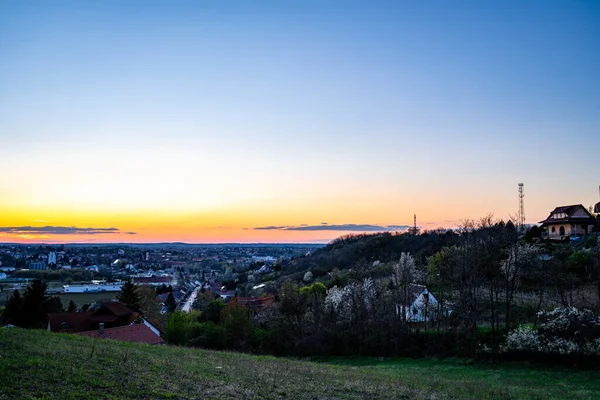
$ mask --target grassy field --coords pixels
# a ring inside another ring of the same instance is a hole
[[[73,300],[78,307],[80,307],[85,304],[92,304],[98,301],[105,301],[114,300],[118,292],[97,292],[93,293],[67,293],[69,294],[60,293],[56,294],[50,293],[51,296],[59,295],[64,308],[67,308],[70,300]],[[5,289],[0,294],[0,305],[5,305],[14,291]],[[20,290],[22,296],[24,290]]]
[[[521,367],[475,366],[458,361],[410,360],[379,361],[375,360],[330,359],[326,362],[313,362],[166,346],[152,346],[93,339],[70,335],[7,328],[0,330],[0,399],[26,398],[49,399],[118,399],[122,398],[199,399],[452,399],[600,399],[600,381],[597,373],[567,370],[544,370]]]
[[[58,294],[65,309],[68,305],[70,300],[73,300],[78,307],[80,307],[84,304],[90,304],[94,303],[98,301],[105,301],[114,300],[116,296],[119,292],[98,292],[94,293],[78,293]]]

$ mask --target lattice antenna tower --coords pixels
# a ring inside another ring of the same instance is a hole
[[[519,182],[518,187],[519,204],[518,219],[518,224],[519,228],[523,228],[523,227],[525,223],[524,204],[524,184]]]
[[[417,218],[415,213],[414,216],[414,226],[413,230],[414,234],[417,234]]]

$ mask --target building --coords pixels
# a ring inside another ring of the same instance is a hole
[[[412,284],[408,288],[408,304],[403,305],[399,303],[396,307],[396,311],[398,315],[405,314],[407,321],[414,322],[427,322],[436,318],[438,311],[438,301],[428,290],[424,285]]]
[[[553,240],[563,240],[570,237],[586,235],[591,233],[597,221],[590,212],[581,204],[576,205],[572,205],[556,207],[545,220],[541,221],[542,227],[545,231],[543,237]]]
[[[594,213],[600,214],[600,202],[596,204],[594,208]]]
[[[122,282],[109,282],[109,283],[97,281],[92,281],[92,284],[74,285],[63,285],[63,293],[80,293],[103,292],[116,292],[120,291],[122,286]]]
[[[160,337],[160,333],[146,324],[142,323],[105,329],[103,325],[98,326],[100,329],[77,333],[78,335],[101,339],[108,339],[122,341],[142,343],[154,345],[165,344],[164,340]]]
[[[52,264],[56,265],[57,263],[57,256],[55,252],[50,252],[48,255],[48,264]]]
[[[39,261],[37,262],[33,262],[29,264],[29,269],[32,270],[46,270],[47,268],[47,266],[45,262]]]
[[[48,313],[48,325],[47,329],[53,332],[70,333],[76,333],[90,331],[99,328],[101,323],[108,328],[114,327],[118,327],[130,324],[140,315],[119,302],[110,302],[91,312],[74,312],[52,313]]]
[[[154,276],[150,277],[133,277],[133,283],[139,285],[162,286],[163,284],[168,286],[174,283],[173,277],[167,276]]]

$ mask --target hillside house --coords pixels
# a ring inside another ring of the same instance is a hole
[[[52,313],[48,313],[48,324],[47,329],[53,332],[70,333],[76,333],[98,329],[102,322],[107,328],[128,325],[137,318],[138,314],[119,302],[111,302],[104,305],[95,311],[89,312],[74,312]]]
[[[399,304],[396,305],[396,312],[399,316],[405,313],[407,322],[427,322],[434,319],[438,306],[438,302],[434,295],[428,291],[427,287],[423,285],[411,284],[408,288],[408,295],[409,303],[405,305]]]
[[[160,333],[146,324],[133,324],[131,325],[123,326],[105,329],[103,325],[99,325],[99,329],[90,331],[76,333],[77,335],[103,339],[108,339],[120,341],[134,342],[154,345],[166,343],[160,336]]]
[[[553,240],[563,240],[573,236],[582,236],[591,233],[597,221],[590,212],[581,204],[574,205],[562,206],[555,208],[545,220],[541,221],[542,227],[545,231],[544,237]]]

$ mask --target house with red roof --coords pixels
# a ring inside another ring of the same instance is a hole
[[[151,329],[152,328],[143,323],[140,324],[133,324],[125,326],[106,328],[101,324],[99,328],[100,329],[76,333],[77,335],[90,337],[98,339],[107,339],[121,341],[143,343],[153,345],[164,344],[165,342],[155,330]]]
[[[119,302],[110,302],[103,305],[96,310],[91,312],[75,312],[53,313],[48,313],[48,324],[47,329],[53,332],[72,333],[76,333],[98,329],[101,323],[108,328],[121,326],[130,324],[140,315]]]

